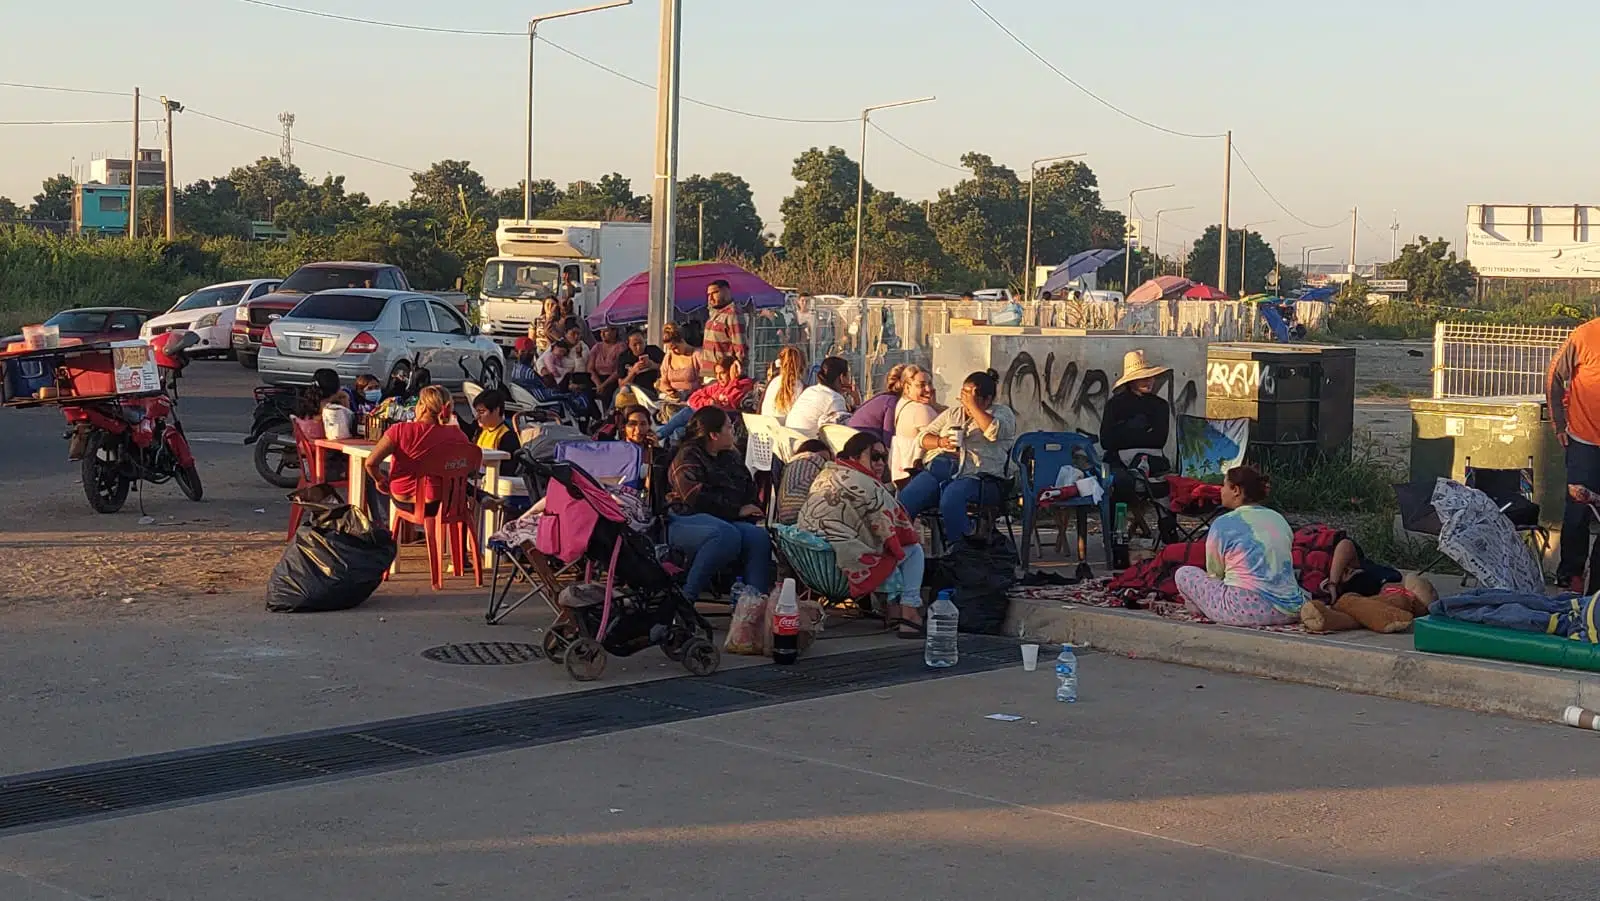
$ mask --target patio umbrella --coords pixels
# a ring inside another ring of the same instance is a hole
[[[727,280],[735,302],[742,307],[752,306],[761,309],[782,307],[785,301],[784,293],[750,272],[734,264],[714,263],[681,264],[676,267],[674,281],[674,306],[678,314],[686,315],[705,309],[707,287],[718,278]],[[586,319],[591,328],[642,322],[648,319],[649,273],[643,272],[628,279],[610,293]]]
[[[1183,292],[1182,297],[1188,300],[1217,301],[1230,300],[1229,296],[1225,293],[1205,284],[1198,284]]]
[[[1176,276],[1161,276],[1149,280],[1126,296],[1127,303],[1139,303],[1155,301],[1179,295],[1195,284],[1191,280]]]

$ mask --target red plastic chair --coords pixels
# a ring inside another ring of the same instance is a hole
[[[309,486],[323,483],[322,449],[314,443],[326,436],[321,418],[290,417],[300,465],[300,476],[296,492]],[[287,540],[292,542],[305,514],[305,508],[297,502],[292,502]],[[349,496],[347,479],[333,485],[345,497]]]
[[[482,450],[473,445],[464,444],[437,449],[418,461],[415,470],[419,490],[408,511],[391,500],[389,526],[398,541],[400,522],[423,529],[430,568],[431,584],[435,590],[442,589],[444,538],[448,537],[456,574],[463,575],[468,550],[471,557],[477,587],[482,587],[482,573],[478,534],[476,502],[472,481],[478,474],[482,464]],[[398,554],[389,574],[397,573]]]

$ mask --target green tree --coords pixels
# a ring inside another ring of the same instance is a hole
[[[1060,161],[1038,171],[1034,183],[1033,258],[1038,265],[1056,264],[1079,252],[1096,247],[1119,246],[1122,240],[1121,223],[1124,217],[1103,208],[1096,175],[1088,166],[1078,161]],[[1114,234],[1107,234],[1104,224],[1114,225],[1117,230]]]
[[[618,173],[612,173],[602,177],[598,182],[579,181],[569,185],[563,197],[542,214],[546,218],[565,220],[641,221],[649,218],[650,199],[633,194],[631,180]]]
[[[898,278],[927,283],[945,278],[949,263],[941,246],[928,222],[921,205],[909,202],[890,192],[873,192],[866,205],[864,231],[867,237],[863,250],[863,268]]]
[[[209,237],[227,237],[248,238],[251,232],[251,218],[243,208],[239,194],[232,182],[223,177],[211,180],[201,180],[179,189],[175,196],[175,210],[179,229],[186,233]]]
[[[342,225],[357,220],[361,212],[371,206],[369,198],[362,192],[346,193],[344,176],[327,175],[320,184],[311,184],[296,198],[277,205],[274,221],[276,225],[291,232],[315,234],[334,234]]]
[[[299,199],[308,186],[299,168],[285,165],[276,157],[262,157],[248,167],[234,167],[226,177],[237,193],[239,210],[254,221],[272,221],[277,205]]]
[[[762,221],[756,209],[751,188],[743,178],[728,172],[718,172],[709,176],[691,175],[679,185],[676,230],[680,257],[697,256],[701,205],[704,205],[705,254],[708,258],[727,253],[759,258],[766,250]]]
[[[519,180],[516,186],[504,188],[495,193],[493,200],[493,211],[498,218],[523,219],[524,207],[523,183]],[[545,213],[561,201],[564,195],[557,185],[549,179],[534,180],[531,193],[532,207],[532,218],[543,218]]]
[[[344,225],[332,236],[312,245],[325,258],[364,260],[388,263],[401,267],[414,287],[427,290],[448,290],[465,274],[465,262],[444,245],[449,226],[423,208],[382,204],[362,210],[357,219]]]
[[[413,188],[411,195],[412,204],[426,206],[437,216],[448,218],[482,216],[491,205],[492,198],[483,177],[471,167],[470,161],[446,159],[435,163],[425,171],[412,174]]]
[[[41,193],[34,196],[29,212],[29,218],[50,221],[70,221],[72,217],[72,207],[75,184],[72,178],[64,174],[59,174],[43,180]]]
[[[23,211],[17,204],[8,197],[0,195],[0,222],[12,222],[21,219]]]
[[[1383,277],[1387,279],[1406,279],[1409,283],[1408,299],[1418,303],[1455,304],[1469,299],[1476,282],[1477,273],[1469,261],[1459,260],[1447,241],[1443,239],[1431,240],[1425,236],[1419,236],[1416,242],[1408,244],[1403,248],[1398,258],[1382,267]]]
[[[991,278],[1002,277],[1007,281],[1020,272],[1026,231],[1026,189],[1012,169],[996,164],[985,154],[970,152],[961,157],[961,164],[973,174],[951,188],[941,189],[930,213],[931,224],[942,248],[952,262]]]
[[[826,151],[813,147],[798,156],[791,173],[798,183],[793,193],[782,201],[780,209],[784,224],[782,244],[787,254],[822,264],[851,257],[853,253],[858,164],[847,156],[843,149],[832,145]],[[874,191],[869,182],[865,190],[870,198]]]
[[[1258,232],[1252,231],[1245,236],[1230,228],[1228,246],[1229,260],[1228,285],[1221,290],[1236,297],[1267,291],[1267,275],[1276,266],[1277,258],[1272,248]],[[1219,226],[1209,226],[1196,242],[1185,263],[1184,276],[1196,282],[1210,284],[1215,282],[1219,267],[1218,248]],[[1245,241],[1245,270],[1240,272],[1240,256],[1241,240]],[[1241,275],[1246,278],[1241,289]]]

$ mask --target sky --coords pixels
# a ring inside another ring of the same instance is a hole
[[[1351,207],[1358,207],[1357,258],[1388,260],[1395,218],[1402,244],[1419,234],[1446,237],[1459,247],[1468,203],[1589,203],[1597,122],[1585,112],[1600,72],[1570,38],[1600,28],[1600,5],[1573,0],[1530,0],[1513,13],[1477,0],[1344,0],[1338,3],[1144,1],[1136,7],[1049,0],[977,0],[1058,69],[1114,106],[1166,129],[1197,134],[1233,131],[1237,149],[1277,202],[1234,159],[1231,221],[1282,242],[1289,260],[1305,245],[1336,245],[1319,263],[1349,256]],[[271,132],[263,135],[185,112],[175,124],[177,181],[184,184],[278,152],[278,112],[296,113],[295,137],[396,165],[383,165],[296,143],[294,161],[311,178],[337,172],[376,201],[405,199],[411,172],[441,158],[469,159],[493,187],[517,184],[524,166],[527,39],[402,31],[312,17],[231,0],[77,0],[70,21],[51,3],[0,0],[0,81],[146,94],[168,95],[195,110]],[[1193,208],[1162,215],[1163,251],[1220,220],[1225,152],[1221,139],[1177,137],[1126,118],[1087,95],[1018,46],[967,0],[684,0],[681,81],[683,96],[769,116],[854,119],[863,107],[934,94],[936,102],[873,114],[874,122],[923,155],[871,133],[866,172],[874,186],[920,202],[957,181],[959,156],[976,149],[1025,174],[1032,159],[1085,152],[1108,205],[1126,210],[1129,189],[1173,184],[1137,197],[1137,214],[1148,223],[1158,209]],[[541,43],[537,60],[535,176],[565,184],[619,170],[648,194],[653,168],[655,94]],[[131,142],[129,98],[0,87],[0,194],[27,203],[44,178],[98,156],[127,157]],[[808,147],[838,145],[857,156],[860,124],[774,123],[686,103],[681,118],[680,175],[728,170],[746,177],[769,229],[779,230],[778,204],[793,189],[792,160]],[[660,14],[656,0],[635,0],[634,6],[547,22],[539,34],[566,48],[652,85],[655,81]],[[529,16],[585,4],[586,0],[274,0],[324,12],[438,27],[522,32]],[[15,125],[10,122],[116,119],[116,125]],[[140,143],[154,145],[155,125],[145,125]]]

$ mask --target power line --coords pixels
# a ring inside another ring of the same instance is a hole
[[[0,87],[4,87],[80,94],[125,97],[131,96],[131,92],[122,92],[86,89],[58,86],[0,81]]]
[[[126,125],[130,123],[131,119],[101,119],[99,120],[26,120],[0,121],[0,126],[42,126],[71,125]],[[141,119],[141,124],[160,123],[161,119]]]
[[[1344,218],[1329,224],[1321,224],[1313,223],[1297,215],[1280,201],[1266,186],[1240,151],[1237,142],[1233,142],[1233,151],[1252,179],[1263,192],[1278,208],[1292,219],[1305,226],[1314,230],[1323,230],[1338,227],[1349,220]]]
[[[1212,134],[1190,133],[1168,128],[1129,112],[1097,94],[1049,61],[986,9],[976,0],[969,0],[972,6],[1026,52],[1085,95],[1121,116],[1137,123],[1161,132],[1179,137],[1199,139],[1217,139],[1225,137],[1223,133]]]
[[[342,15],[315,10],[284,5],[263,0],[239,0],[248,4],[293,13],[347,22],[401,30],[469,36],[506,36],[527,37],[526,31],[520,32],[447,28],[386,21]]]
[[[336,154],[409,172],[423,171],[421,169],[368,156],[317,143],[296,136],[294,144],[312,147]],[[191,106],[185,108],[185,112],[207,119],[275,138],[281,138],[281,131],[263,129],[233,120],[203,112]]]
[[[876,123],[869,120],[868,124],[873,129],[895,144],[915,155],[931,163],[953,171],[968,173],[964,167],[950,164],[933,157],[911,146],[887,131]]]

